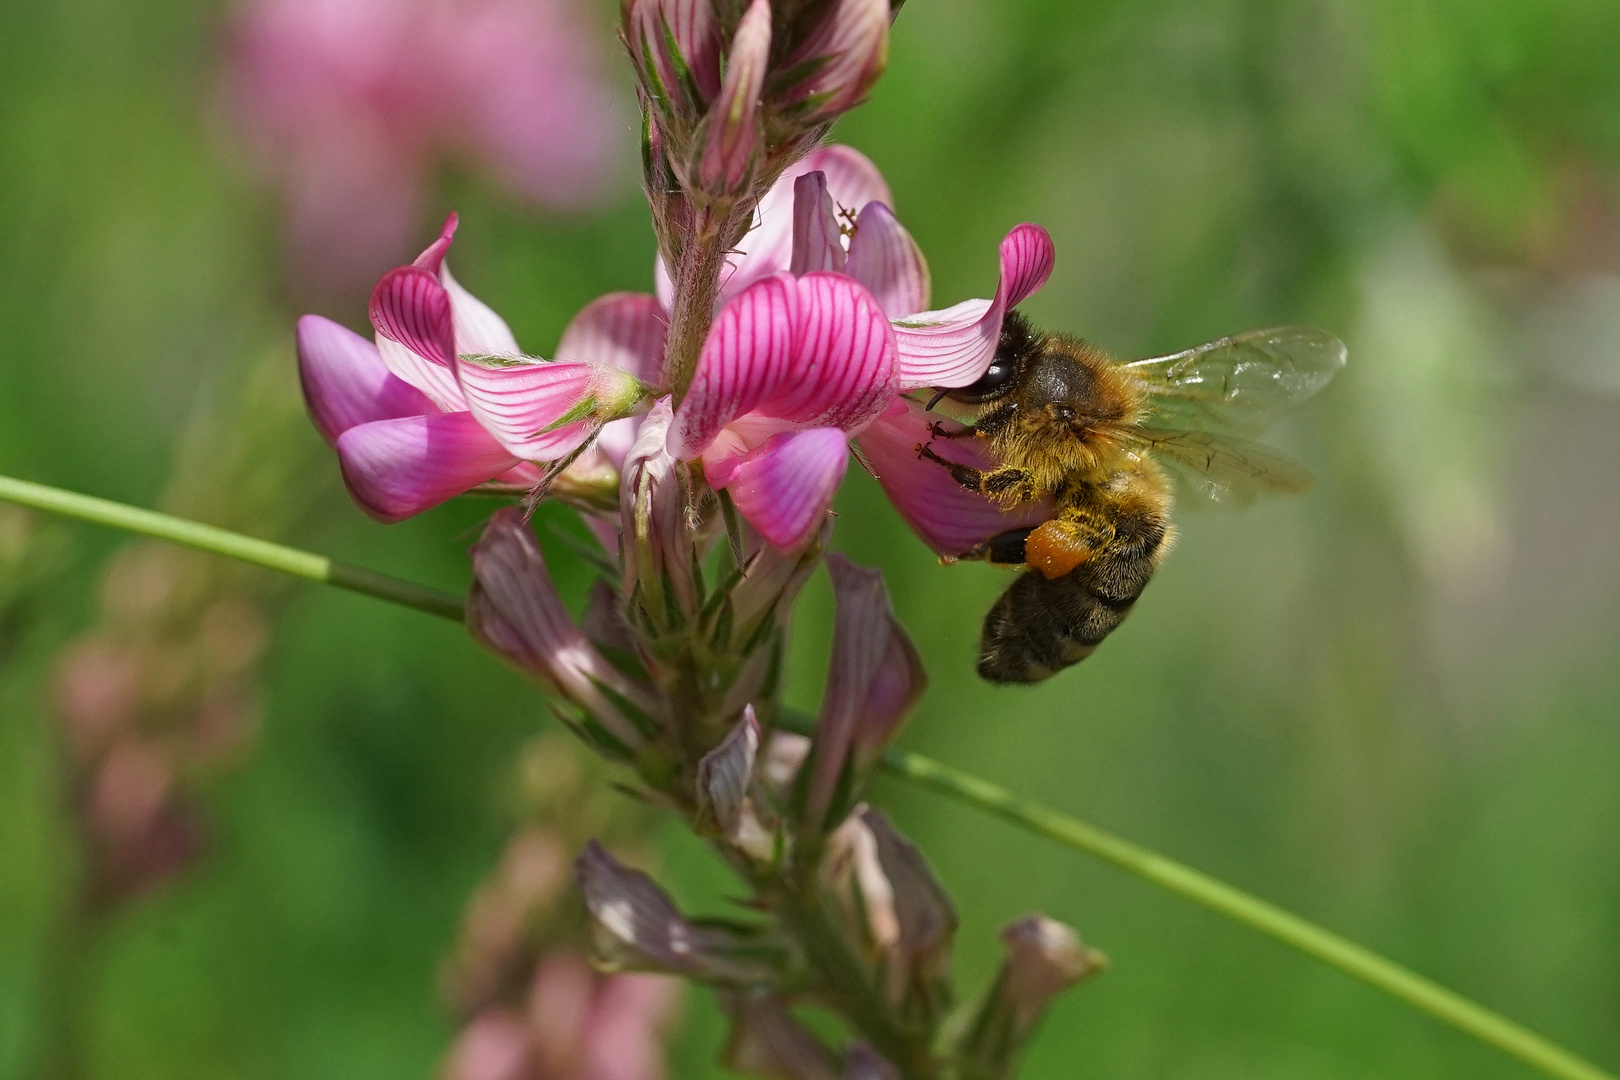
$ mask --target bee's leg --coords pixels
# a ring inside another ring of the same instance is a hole
[[[931,461],[947,469],[958,484],[967,490],[994,497],[1014,496],[1016,501],[1023,501],[1032,497],[1031,477],[1025,470],[1007,467],[987,472],[941,458],[928,444],[917,444],[916,449],[919,459]]]
[[[986,561],[997,565],[1023,565],[1026,561],[1026,541],[1034,529],[1030,528],[1022,528],[1003,532],[964,553],[960,558]]]
[[[975,426],[959,426],[954,430],[945,426],[944,422],[934,421],[927,426],[931,438],[947,439],[970,438],[979,434]]]

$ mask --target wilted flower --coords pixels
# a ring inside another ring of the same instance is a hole
[[[587,14],[572,0],[242,0],[234,17],[227,82],[230,104],[263,168],[286,193],[288,242],[301,278],[321,291],[354,289],[405,252],[435,160],[451,155],[490,170],[519,195],[554,209],[576,207],[598,200],[617,150],[610,89],[600,74]]]

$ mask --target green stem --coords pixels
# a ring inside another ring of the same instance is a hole
[[[1034,833],[1109,862],[1171,892],[1299,950],[1561,1080],[1613,1080],[1617,1078],[1508,1019],[1335,934],[1202,873],[1069,816],[1025,800],[993,784],[915,754],[890,751],[883,767],[899,776],[1003,818]],[[401,604],[462,622],[465,602],[453,595],[306,552],[173,517],[0,476],[0,500],[162,539]]]
[[[0,500],[171,542],[317,582],[332,585],[458,621],[464,619],[465,603],[462,597],[309,552],[261,540],[180,518],[0,475]]]
[[[1616,1080],[1612,1075],[1512,1021],[1346,939],[1216,879],[1075,818],[1028,801],[996,785],[916,754],[891,751],[883,761],[884,769],[920,785],[1003,818],[1034,833],[1116,865],[1160,887],[1299,950],[1513,1056],[1551,1076],[1575,1080]]]

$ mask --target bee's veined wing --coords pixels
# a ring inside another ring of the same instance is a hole
[[[1306,467],[1280,450],[1247,439],[1194,429],[1163,428],[1144,425],[1133,435],[1139,446],[1150,451],[1155,458],[1169,464],[1192,489],[1217,505],[1244,506],[1264,494],[1301,494],[1310,488],[1314,479]]]
[[[1338,337],[1309,327],[1280,327],[1241,333],[1166,356],[1144,359],[1120,365],[1140,380],[1149,395],[1152,411],[1148,422],[1183,429],[1203,429],[1257,435],[1275,415],[1294,406],[1318,392],[1346,362],[1347,350]]]

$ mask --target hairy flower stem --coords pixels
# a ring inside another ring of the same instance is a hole
[[[692,232],[681,246],[671,273],[675,287],[666,352],[666,378],[677,406],[683,398],[694,376],[698,359],[710,329],[721,286],[721,281],[727,253],[741,236],[736,224],[739,215],[750,216],[758,200],[738,204],[718,220],[710,211],[701,212]]]

